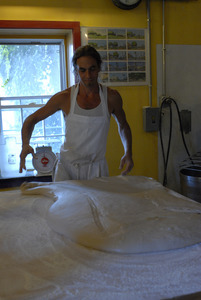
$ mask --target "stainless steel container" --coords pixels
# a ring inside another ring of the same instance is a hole
[[[180,170],[180,178],[181,192],[183,195],[188,197],[201,203],[201,167],[192,166]]]

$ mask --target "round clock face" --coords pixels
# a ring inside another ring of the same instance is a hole
[[[136,7],[140,4],[141,0],[112,0],[115,5],[120,8],[123,9],[127,10],[132,9]]]
[[[32,161],[34,167],[39,173],[46,174],[51,173],[53,169],[55,164],[56,158],[55,154],[49,149],[45,149],[45,147],[42,147],[41,150],[38,150],[35,155],[35,156]]]

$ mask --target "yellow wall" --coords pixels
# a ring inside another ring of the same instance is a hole
[[[0,0],[0,20],[32,20],[55,21],[79,21],[81,26],[114,27],[122,27],[143,28],[147,28],[147,13],[145,0],[135,9],[128,11],[121,10],[113,5],[112,0],[36,0]],[[158,173],[157,156],[158,158],[157,147],[157,133],[146,133],[143,131],[142,114],[142,107],[149,105],[149,86],[138,86],[136,87],[117,87],[124,100],[124,107],[133,135],[133,144],[135,167],[131,174],[149,176],[157,179]],[[166,44],[201,44],[201,36],[200,32],[201,28],[201,0],[165,0],[165,6]],[[162,43],[162,0],[150,0],[151,14],[151,50],[152,72],[152,92],[153,106],[157,105],[156,57],[156,45]],[[118,167],[120,158],[123,152],[117,131],[116,124],[113,120],[109,134],[107,155],[110,171],[110,175],[119,175]]]

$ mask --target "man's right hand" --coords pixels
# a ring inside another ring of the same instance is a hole
[[[34,158],[35,153],[34,155],[34,149],[29,145],[23,145],[22,150],[20,156],[20,166],[19,173],[22,173],[24,168],[25,171],[26,169],[25,160],[27,155],[31,153]]]

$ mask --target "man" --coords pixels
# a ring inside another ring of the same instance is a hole
[[[108,176],[108,169],[105,157],[107,137],[109,128],[111,114],[113,115],[118,125],[120,135],[125,153],[120,162],[120,169],[125,168],[121,175],[125,175],[133,169],[132,150],[132,140],[131,131],[126,119],[125,113],[122,106],[122,99],[120,95],[117,91],[102,85],[98,84],[98,75],[101,68],[102,61],[99,53],[92,47],[88,45],[77,49],[73,57],[73,64],[75,73],[79,80],[78,84],[58,93],[51,97],[47,104],[29,116],[25,121],[22,128],[22,150],[20,156],[20,172],[26,168],[25,161],[26,156],[30,153],[34,156],[34,150],[29,144],[30,140],[35,124],[53,114],[59,110],[63,111],[66,124],[65,142],[61,147],[60,154],[60,158],[57,163],[53,178],[54,181],[59,181],[71,179],[90,179],[95,177]]]

